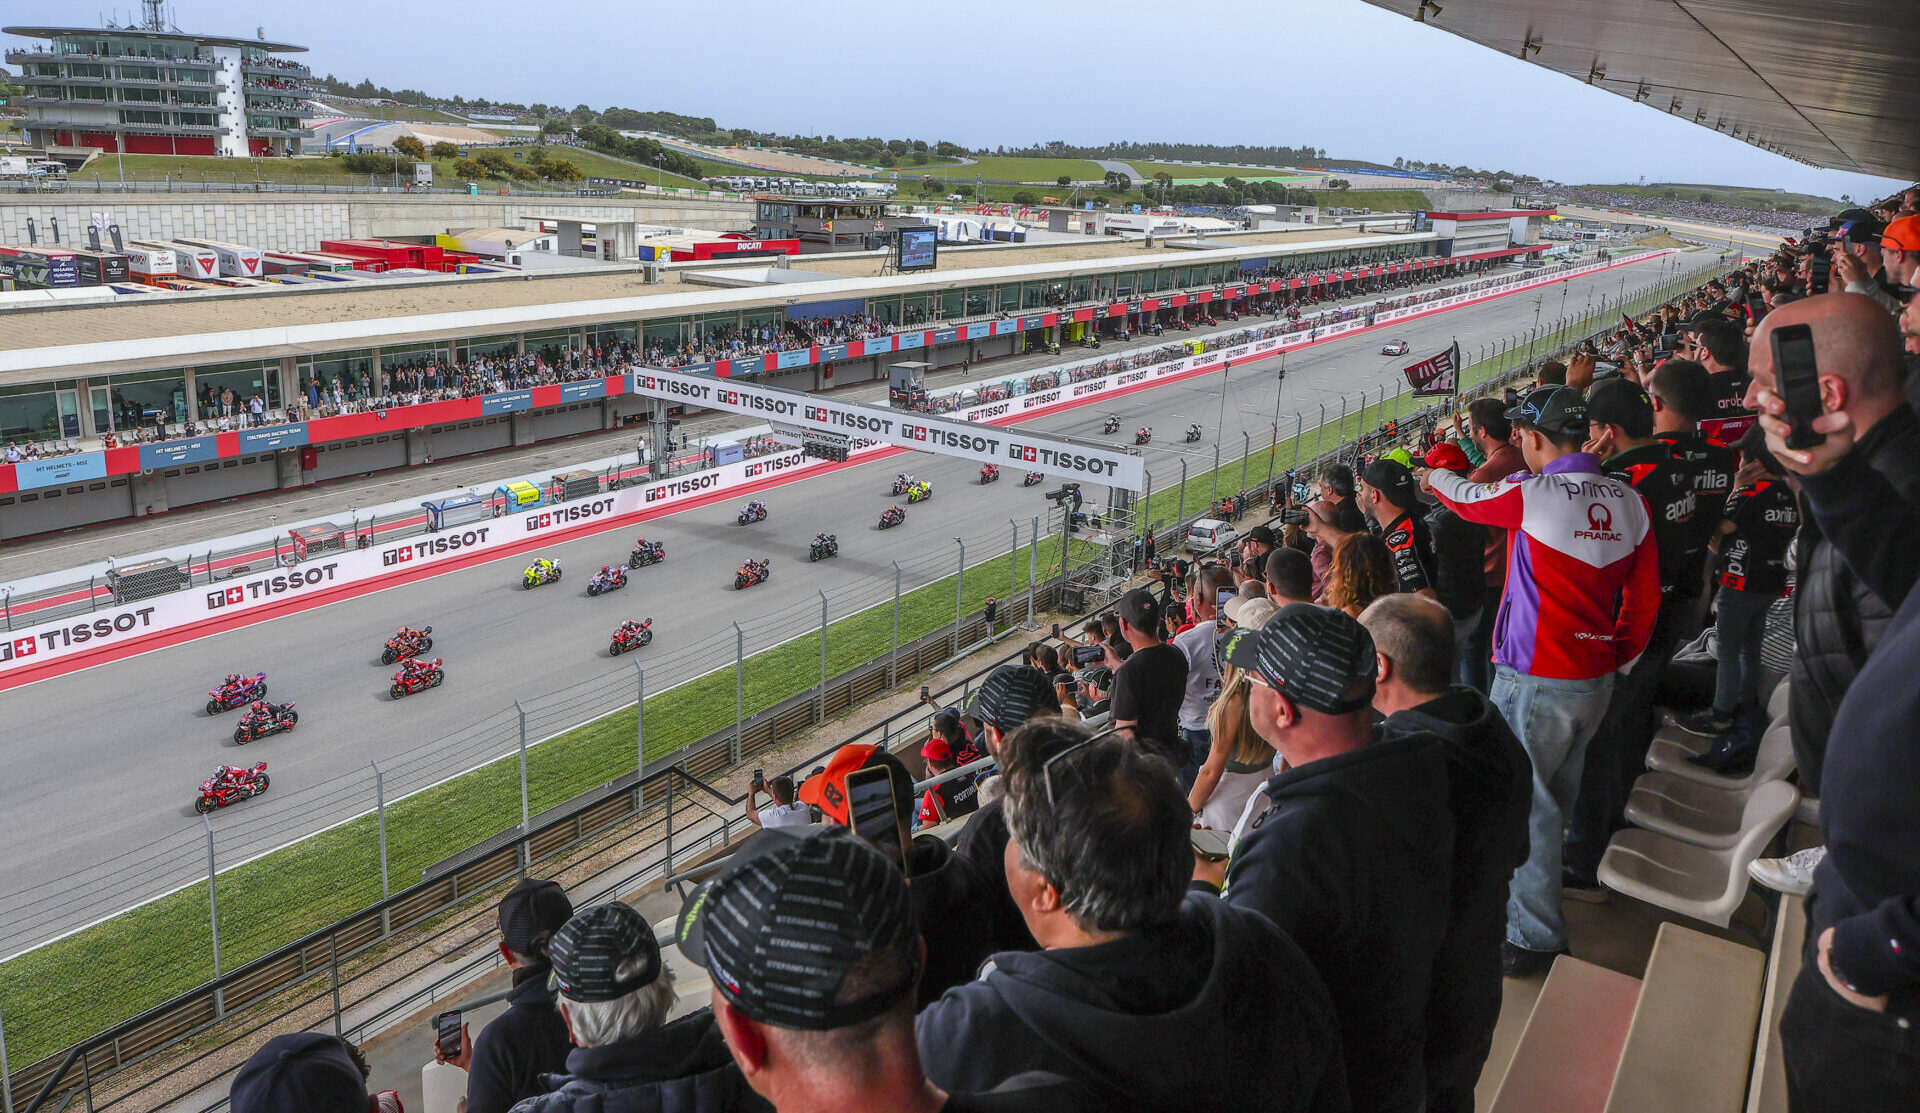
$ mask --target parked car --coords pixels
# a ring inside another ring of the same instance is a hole
[[[1191,552],[1201,554],[1230,546],[1238,540],[1238,532],[1231,523],[1216,519],[1199,519],[1190,526],[1185,541],[1187,549]]]

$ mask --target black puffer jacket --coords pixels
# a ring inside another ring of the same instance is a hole
[[[1802,790],[1806,795],[1819,796],[1821,766],[1837,707],[1892,618],[1893,608],[1866,588],[1810,516],[1805,516],[1796,544],[1797,586],[1795,616],[1797,652],[1790,690],[1790,721]],[[1856,445],[1853,453],[1886,478],[1910,506],[1920,506],[1920,418],[1903,405],[1874,425]]]

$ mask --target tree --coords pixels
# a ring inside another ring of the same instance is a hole
[[[921,148],[913,151],[910,157],[911,163],[916,166],[925,166],[929,161],[929,156],[923,144]]]
[[[459,157],[459,149],[457,144],[446,141],[439,141],[432,145],[429,151],[434,159],[453,159]]]
[[[457,158],[452,164],[452,172],[458,178],[471,181],[480,181],[488,176],[486,168],[472,158]]]
[[[875,160],[876,164],[883,167],[891,167],[895,165],[897,161],[895,153],[891,151],[884,151]]]
[[[550,118],[541,123],[540,134],[544,137],[550,135],[573,135],[573,127],[567,120],[556,118]]]
[[[1133,183],[1129,175],[1121,172],[1113,172],[1109,175],[1108,186],[1109,190],[1116,194],[1124,194],[1132,189]]]
[[[1404,158],[1400,157],[1396,157],[1393,161],[1392,165],[1395,170],[1402,170],[1406,169],[1406,164]]]
[[[945,140],[940,140],[935,143],[935,154],[942,158],[957,158],[965,153],[963,148],[956,144]]]
[[[1066,188],[1072,186],[1072,180],[1070,176],[1066,175],[1061,175],[1056,179],[1056,183],[1059,187]]]
[[[420,139],[411,135],[402,135],[394,140],[393,147],[398,153],[416,161],[426,160],[427,155],[427,149]]]

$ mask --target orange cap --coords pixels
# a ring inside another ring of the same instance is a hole
[[[877,748],[869,744],[848,744],[838,749],[822,772],[807,779],[797,790],[796,797],[799,801],[819,808],[823,814],[841,825],[851,825],[845,781],[848,774],[864,768]]]
[[[1890,223],[1883,234],[1881,242],[1882,247],[1912,253],[1920,253],[1920,215],[1910,215],[1898,219]]]

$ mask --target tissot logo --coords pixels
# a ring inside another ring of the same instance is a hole
[[[0,645],[0,661],[7,661],[34,656],[37,649],[34,637],[29,636],[15,639]]]

